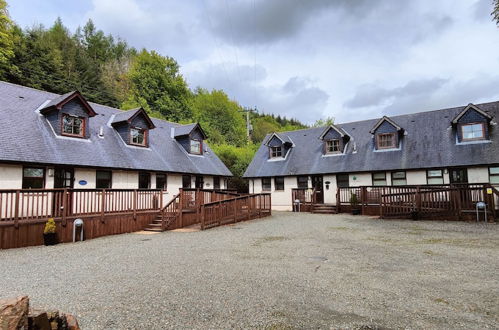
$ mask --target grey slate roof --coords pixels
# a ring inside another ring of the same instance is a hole
[[[114,114],[113,121],[112,119],[112,124],[118,123],[120,122],[127,121],[141,108],[135,108],[125,111],[121,111],[120,113]]]
[[[458,166],[468,166],[488,164],[499,164],[499,131],[497,124],[499,117],[499,102],[493,102],[475,105],[493,117],[490,128],[490,143],[480,143],[456,144],[456,135],[451,122],[466,106],[389,117],[404,129],[405,134],[401,140],[401,150],[374,151],[374,141],[373,136],[370,132],[379,119],[367,120],[335,125],[344,130],[351,138],[346,148],[345,154],[330,156],[322,156],[323,141],[318,140],[325,128],[320,127],[288,132],[279,132],[280,137],[285,135],[292,139],[295,145],[289,152],[285,160],[275,161],[268,161],[268,147],[262,144],[245,172],[244,177],[258,177],[309,174],[342,173],[381,171],[428,168],[438,168]]]
[[[155,128],[149,131],[150,144],[148,148],[135,147],[126,145],[110,123],[113,114],[122,114],[121,110],[93,103],[89,104],[97,112],[96,116],[89,119],[90,139],[84,139],[61,137],[56,137],[46,118],[36,111],[40,106],[49,100],[57,99],[59,95],[0,81],[0,118],[2,125],[0,132],[0,161],[56,164],[123,169],[148,170],[224,176],[233,175],[208,146],[204,144],[208,151],[201,156],[187,154],[177,141],[171,138],[171,128],[184,126],[178,124],[152,118]],[[101,126],[105,136],[101,139],[98,135]]]

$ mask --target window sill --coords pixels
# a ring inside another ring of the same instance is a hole
[[[484,139],[480,139],[482,140],[469,140],[458,142],[456,142],[456,145],[466,145],[479,144],[483,144],[492,143],[492,141],[490,140]]]

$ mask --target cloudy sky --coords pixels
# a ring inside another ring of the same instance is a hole
[[[191,87],[200,87],[222,89],[244,106],[256,106],[259,110],[294,117],[311,124],[318,118],[334,117],[337,122],[343,122],[482,102],[499,100],[499,30],[491,19],[492,0],[268,0],[195,0],[187,1],[165,0],[8,0],[10,15],[23,28],[38,23],[49,25],[59,16],[72,31],[91,18],[101,30],[124,39],[137,48],[145,47],[173,57],[180,63],[182,72]]]

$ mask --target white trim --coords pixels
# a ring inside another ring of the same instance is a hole
[[[51,100],[47,100],[45,101],[34,111],[40,114],[41,116],[42,114],[40,112],[40,110],[44,108]]]
[[[58,135],[55,131],[52,125],[45,116],[45,119],[50,128],[53,133],[55,138],[64,140],[77,141],[81,142],[92,143],[91,139],[90,138],[82,137],[74,137]]]

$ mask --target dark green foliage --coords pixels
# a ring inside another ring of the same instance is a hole
[[[499,0],[494,0],[494,8],[492,14],[493,17],[496,22],[497,25],[499,25]]]

